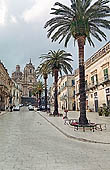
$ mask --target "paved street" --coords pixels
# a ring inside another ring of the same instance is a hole
[[[43,118],[37,112],[31,111],[29,112],[25,107],[19,112],[11,112],[7,114],[0,116],[0,170],[110,170],[110,146],[101,144],[85,143],[70,139],[66,137]]]

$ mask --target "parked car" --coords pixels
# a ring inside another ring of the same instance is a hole
[[[45,111],[45,107],[46,106],[42,105],[38,107],[37,110],[38,111]],[[50,108],[48,104],[47,107],[47,111],[50,111]]]
[[[41,111],[45,110],[45,106],[42,106],[42,105],[38,107],[37,110],[37,111]]]
[[[33,111],[34,110],[34,106],[30,105],[28,107],[29,111]]]
[[[18,106],[16,106],[12,108],[14,109],[12,110],[16,111],[20,111],[20,107]]]
[[[24,104],[19,104],[19,107],[22,107],[23,105]]]

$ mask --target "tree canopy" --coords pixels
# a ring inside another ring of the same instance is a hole
[[[56,15],[55,17],[46,22],[44,28],[47,28],[48,26],[48,32],[47,36],[50,37],[51,37],[52,41],[57,41],[59,38],[59,43],[61,43],[65,38],[65,45],[67,48],[67,45],[71,37],[74,37],[74,40],[78,39],[78,37],[83,36],[88,40],[89,44],[94,46],[94,44],[91,38],[91,35],[97,39],[97,40],[102,41],[102,39],[105,39],[106,41],[106,34],[100,29],[103,28],[110,29],[110,20],[106,20],[108,19],[106,18],[110,16],[110,7],[108,6],[109,0],[98,0],[94,3],[93,4],[93,0],[71,0],[71,7],[67,7],[67,6],[62,4],[58,2],[56,2],[54,6],[59,8],[51,8],[52,11],[51,14]]]

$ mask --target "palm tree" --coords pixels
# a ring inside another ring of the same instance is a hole
[[[70,63],[72,62],[70,61],[74,61],[70,58],[71,56],[71,54],[69,53],[67,53],[63,50],[54,51],[50,50],[48,54],[45,54],[41,56],[42,59],[45,63],[46,61],[47,66],[50,70],[51,71],[53,76],[54,76],[54,85],[55,89],[54,96],[54,110],[53,114],[56,115],[58,115],[58,103],[57,96],[58,90],[57,88],[58,76],[59,71],[62,76],[62,71],[66,74],[68,74],[68,70],[71,74],[72,72],[72,67]]]
[[[40,75],[41,78],[43,75],[44,81],[45,95],[45,111],[47,111],[47,81],[48,75],[50,72],[50,70],[46,63],[45,61],[45,63],[41,63],[37,68],[36,72],[37,74],[37,79]]]
[[[102,41],[103,37],[106,41],[106,35],[100,28],[110,29],[110,21],[105,18],[110,16],[110,9],[108,5],[109,0],[98,0],[94,3],[92,3],[92,0],[71,0],[71,7],[68,7],[58,2],[54,3],[56,4],[54,5],[59,7],[50,9],[54,12],[50,13],[56,15],[55,17],[46,22],[44,29],[45,28],[49,27],[48,31],[48,35],[47,33],[48,38],[51,37],[52,41],[56,41],[60,38],[59,43],[61,43],[65,38],[65,47],[67,47],[67,45],[71,37],[73,37],[75,42],[76,41],[77,41],[79,50],[79,81],[80,105],[80,112],[79,123],[84,125],[88,123],[88,121],[86,117],[86,99],[85,82],[85,78],[84,57],[84,46],[86,42],[87,39],[89,43],[89,44],[94,46],[94,44],[91,38],[91,35],[97,39],[97,40]]]
[[[44,90],[44,86],[42,82],[40,81],[39,80],[36,84],[36,85],[33,89],[33,93],[32,91],[33,95],[36,95],[37,93],[38,99],[38,105],[40,108],[41,104],[41,96]]]

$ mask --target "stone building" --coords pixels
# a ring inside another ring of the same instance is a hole
[[[12,85],[12,81],[7,71],[7,70],[1,61],[0,62],[0,111],[5,110],[9,105],[11,94]]]
[[[86,109],[89,110],[95,111],[97,112],[99,107],[105,104],[109,107],[110,107],[110,42],[109,42],[94,54],[86,61],[85,62],[85,74],[86,94]],[[60,108],[67,107],[69,111],[70,110],[79,110],[80,108],[80,104],[79,85],[79,69],[77,69],[74,71],[74,75],[68,76],[64,76],[58,80],[58,104]],[[54,83],[51,88],[51,98],[50,102],[53,103],[54,103]],[[74,82],[74,85],[70,83]]]
[[[98,107],[102,106],[104,104],[110,106],[110,43],[109,41],[106,45],[99,50],[93,55],[85,62],[85,68],[86,92],[86,108],[94,111],[98,111]],[[78,111],[80,106],[79,94],[79,69],[75,70],[75,94],[76,108]]]
[[[12,101],[11,103],[14,107],[14,104],[16,106],[20,104],[21,103],[21,99],[22,91],[20,84],[17,84],[12,78],[12,90],[11,88]]]
[[[70,111],[73,110],[75,110],[75,86],[74,75],[66,75],[62,77],[58,80],[58,98],[59,108],[64,109],[64,108]]]
[[[31,58],[29,64],[25,64],[27,65],[25,66],[22,80],[23,92],[23,96],[24,96],[27,97],[25,96],[32,97],[32,91],[33,87],[36,83],[36,73],[35,68],[32,63],[31,60]]]
[[[75,86],[74,75],[64,75],[66,76],[61,76],[63,77],[59,78],[58,83],[58,103],[59,109],[62,109],[63,111],[64,108],[70,111],[73,110],[75,110]],[[50,101],[51,105],[54,106],[54,84],[50,89],[51,98]]]
[[[22,90],[22,97],[26,98],[27,97],[32,97],[32,92],[34,85],[35,87],[36,81],[36,72],[35,68],[32,63],[30,58],[30,62],[27,64],[26,65],[24,68],[23,72],[20,71],[20,66],[18,65],[16,66],[16,70],[13,74],[12,72],[12,79],[20,86],[22,87],[20,87]]]
[[[20,70],[20,66],[18,65],[16,65],[16,71],[12,73],[12,79],[17,82],[21,80],[22,82],[22,78],[23,74]]]

